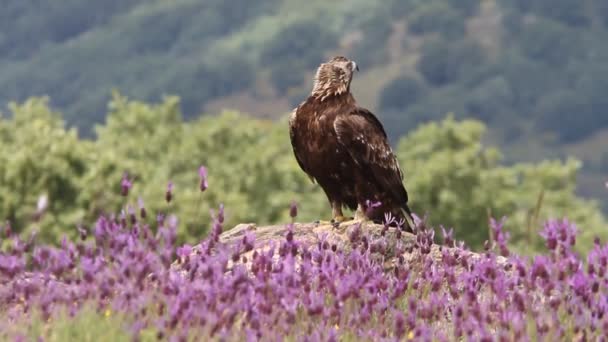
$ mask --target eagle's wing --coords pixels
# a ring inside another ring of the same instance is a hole
[[[395,155],[390,147],[387,136],[381,123],[369,110],[359,107],[355,107],[351,113],[343,115],[337,117],[334,123],[334,127],[340,144],[343,145],[355,162],[364,169],[370,170],[376,181],[399,202],[405,206],[408,200],[408,195],[402,183],[403,175]]]
[[[298,108],[295,108],[289,121],[289,132],[292,148],[297,162],[301,169],[309,176],[310,180],[314,183],[315,179],[312,177],[302,161],[300,154],[302,149],[298,138],[296,135],[295,124],[295,115]]]

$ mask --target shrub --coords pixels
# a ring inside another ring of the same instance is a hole
[[[566,63],[575,56],[581,53],[582,45],[582,41],[580,38],[580,34],[554,21],[541,19],[525,25],[521,33],[521,49],[528,58],[542,62],[553,66],[562,65]]]
[[[410,76],[400,76],[393,80],[384,87],[380,95],[379,105],[381,110],[403,110],[420,99],[421,97],[425,96],[427,90],[425,85],[418,79]]]
[[[454,82],[465,75],[469,74],[472,70],[485,62],[485,54],[482,48],[476,42],[469,40],[462,40],[454,42],[449,42],[443,39],[432,39],[423,46],[421,56],[417,66],[418,71],[423,75],[428,83],[435,86],[442,86]]]
[[[271,78],[276,89],[282,94],[286,93],[286,88],[303,82],[303,74],[307,69],[315,67],[323,59],[325,50],[337,44],[337,38],[334,33],[322,26],[317,22],[313,20],[300,20],[290,24],[276,34],[262,52],[260,58],[260,63],[271,68]]]
[[[408,25],[409,30],[415,34],[422,34],[436,32],[441,33],[444,37],[452,39],[464,37],[465,29],[465,16],[458,11],[454,9],[444,2],[431,2],[427,5],[422,6],[409,16]]]

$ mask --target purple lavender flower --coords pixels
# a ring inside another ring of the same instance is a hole
[[[8,319],[25,323],[31,312],[39,312],[53,323],[55,313],[64,308],[75,318],[83,306],[93,305],[101,316],[125,316],[125,328],[137,340],[140,331],[150,330],[163,340],[179,340],[185,338],[239,340],[283,340],[287,335],[294,340],[340,340],[344,338],[371,340],[524,340],[554,338],[567,341],[583,335],[590,340],[600,340],[608,325],[608,282],[605,277],[608,264],[608,245],[596,241],[585,260],[571,250],[576,238],[576,228],[568,221],[548,221],[542,234],[545,239],[555,239],[555,246],[548,254],[527,258],[505,252],[509,237],[501,222],[491,222],[496,248],[474,255],[454,241],[453,230],[442,230],[444,246],[434,246],[434,230],[420,220],[417,225],[416,249],[409,248],[409,241],[393,241],[393,235],[373,236],[360,227],[351,227],[348,233],[353,249],[344,249],[326,236],[320,236],[317,244],[299,240],[290,223],[285,238],[264,248],[264,241],[255,241],[255,230],[248,231],[233,244],[220,243],[219,236],[223,232],[224,208],[220,206],[208,235],[198,246],[177,245],[178,220],[170,212],[158,214],[158,225],[149,226],[141,220],[127,225],[119,215],[100,217],[92,229],[95,238],[75,243],[66,238],[57,246],[45,246],[13,235],[0,253],[0,301]],[[393,263],[387,255],[398,255],[400,261]],[[129,206],[125,206],[128,216],[135,213]]]
[[[199,187],[201,192],[204,192],[208,187],[207,174],[207,170],[205,166],[200,166],[199,171]]]
[[[297,215],[297,205],[295,201],[292,201],[291,205],[290,206],[290,216],[293,220]]]
[[[121,192],[122,196],[128,196],[129,191],[132,186],[132,181],[128,178],[128,174],[126,171],[123,175],[121,182]]]
[[[12,234],[12,229],[10,221],[6,220],[8,221],[5,221],[5,224],[2,230],[2,231],[7,238],[11,236]]]
[[[165,195],[165,199],[167,203],[170,203],[173,197],[173,186],[174,188],[173,182],[169,181],[167,185],[167,187]]]
[[[147,213],[145,208],[143,199],[140,196],[138,199],[138,204],[140,215],[141,218],[144,219],[147,217]]]
[[[454,228],[450,228],[447,232],[443,226],[441,226],[443,240],[443,244],[446,246],[452,247],[454,246],[453,229]]]

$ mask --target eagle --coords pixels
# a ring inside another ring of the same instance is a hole
[[[292,111],[289,121],[289,130],[292,149],[300,168],[315,182],[322,188],[332,209],[332,223],[339,224],[349,220],[343,214],[343,207],[356,211],[353,220],[382,222],[389,213],[397,221],[401,221],[403,229],[411,231],[413,221],[408,203],[408,194],[403,184],[403,174],[396,157],[392,150],[383,126],[377,117],[368,109],[358,106],[350,90],[353,73],[359,69],[356,63],[343,56],[337,56],[321,64],[317,69],[311,94]]]

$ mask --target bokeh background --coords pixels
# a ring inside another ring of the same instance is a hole
[[[360,104],[373,110],[384,123],[404,169],[413,209],[436,225],[455,228],[456,237],[479,249],[488,237],[488,217],[506,217],[514,248],[529,253],[543,248],[537,233],[544,218],[570,217],[582,230],[580,250],[588,249],[594,236],[606,236],[608,147],[608,2],[601,0],[390,0],[373,2],[365,0],[312,1],[282,0],[146,0],[62,1],[6,0],[0,13],[0,219],[20,232],[38,231],[43,240],[58,241],[63,234],[76,235],[78,225],[92,227],[98,214],[121,210],[120,179],[126,170],[135,181],[128,198],[131,210],[138,210],[138,197],[156,211],[176,211],[180,217],[180,239],[197,242],[207,231],[211,210],[225,204],[228,223],[253,222],[268,224],[288,221],[289,202],[299,202],[299,221],[328,218],[330,212],[322,193],[299,169],[292,156],[287,133],[286,115],[310,93],[315,67],[326,58],[341,53],[356,61],[362,70],[353,81],[353,91]],[[197,187],[199,165],[208,166],[210,189],[201,194]],[[175,182],[175,200],[166,204],[164,194],[168,180]]]

